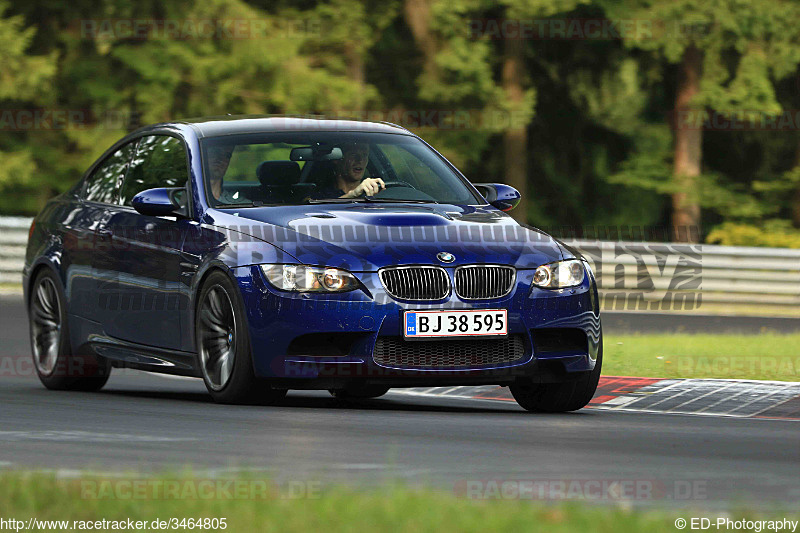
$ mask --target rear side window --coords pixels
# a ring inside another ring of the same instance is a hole
[[[135,141],[125,145],[110,155],[96,167],[92,174],[85,181],[84,198],[89,201],[112,204],[116,202],[118,190],[135,150],[136,142]]]
[[[140,192],[148,189],[164,187],[184,187],[189,177],[186,154],[183,144],[179,139],[168,136],[158,135],[141,138],[127,174],[122,189],[121,198],[122,204],[130,206],[132,198]]]

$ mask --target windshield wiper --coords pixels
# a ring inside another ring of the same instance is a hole
[[[332,203],[346,203],[363,202],[368,201],[364,198],[361,197],[357,198],[320,198],[322,199],[309,198],[305,199],[305,203],[311,204]]]
[[[241,208],[264,207],[265,203],[261,201],[254,201],[249,203],[227,204],[219,204],[215,207],[218,209]]]

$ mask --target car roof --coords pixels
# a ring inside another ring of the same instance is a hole
[[[190,126],[197,134],[199,138],[252,133],[298,131],[336,131],[359,132],[388,133],[414,135],[406,129],[387,122],[375,122],[328,117],[312,116],[283,116],[247,115],[227,115],[184,119],[158,125],[163,126],[184,124]]]

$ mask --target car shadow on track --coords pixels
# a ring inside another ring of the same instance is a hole
[[[392,395],[376,399],[346,400],[331,397],[322,391],[291,391],[288,396],[276,404],[270,406],[262,405],[239,406],[235,405],[218,405],[222,409],[243,409],[254,408],[269,409],[276,408],[374,411],[450,413],[494,413],[526,415],[531,414],[519,408],[512,402],[506,402],[498,406],[491,402],[484,400],[421,397]],[[216,405],[208,394],[202,392],[186,391],[172,391],[107,389],[98,394],[106,396],[164,400]],[[588,411],[568,414],[577,415],[589,415]],[[547,412],[539,415],[548,416]]]
[[[21,395],[28,395],[56,400],[60,397],[72,404],[91,403],[129,399],[146,400],[162,400],[166,402],[179,402],[185,405],[214,406],[220,409],[279,409],[284,408],[330,410],[417,412],[442,413],[496,413],[526,415],[531,414],[518,407],[516,403],[466,398],[434,397],[392,393],[378,399],[339,399],[331,397],[326,391],[313,391],[293,390],[282,400],[273,406],[257,405],[242,406],[216,404],[204,389],[201,381],[190,380],[170,383],[165,387],[159,388],[150,382],[140,380],[111,383],[99,392],[82,392],[48,391],[41,386],[35,378],[3,380],[0,384],[0,396],[7,393],[18,399]],[[561,413],[573,416],[599,415],[601,411],[585,409],[574,413]],[[559,414],[538,413],[538,416],[558,416]]]

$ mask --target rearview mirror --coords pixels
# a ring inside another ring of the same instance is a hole
[[[293,148],[290,153],[290,161],[325,161],[340,160],[343,156],[341,148],[328,145],[322,143],[318,143],[313,146]]]
[[[473,184],[484,197],[489,204],[505,212],[509,211],[518,205],[521,199],[520,193],[514,188],[505,184],[495,183],[478,183]]]
[[[135,195],[132,200],[132,204],[136,211],[144,215],[155,216],[172,216],[187,217],[186,204],[186,188],[155,188],[142,191]]]

